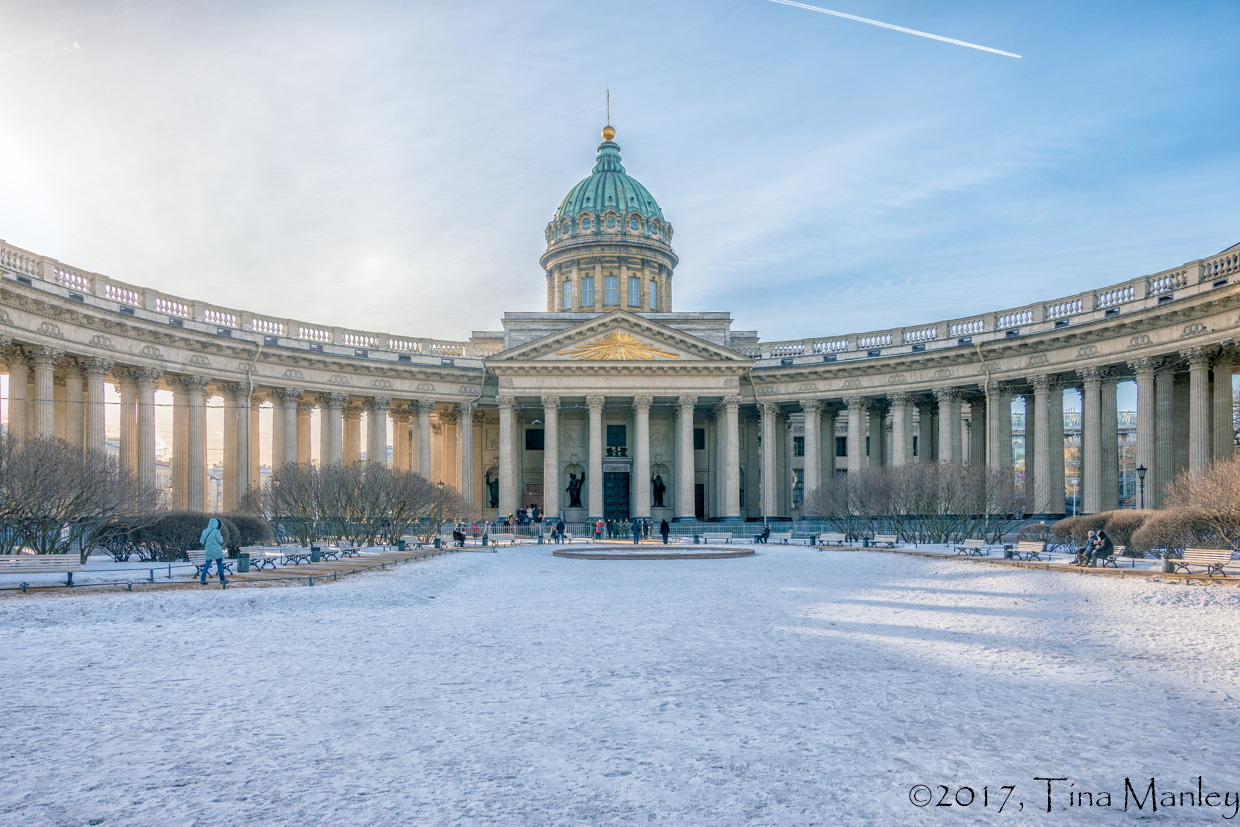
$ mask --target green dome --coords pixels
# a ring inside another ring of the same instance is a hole
[[[621,161],[618,144],[608,139],[599,145],[597,160],[591,175],[574,186],[564,198],[555,215],[556,222],[565,217],[571,218],[583,213],[598,215],[610,208],[625,216],[637,213],[646,218],[656,218],[662,221],[663,215],[656,201],[645,187],[626,173]]]

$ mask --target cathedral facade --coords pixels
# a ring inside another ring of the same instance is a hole
[[[209,304],[118,281],[0,242],[0,344],[8,379],[8,428],[14,435],[55,436],[88,449],[105,444],[105,382],[120,391],[120,459],[144,479],[155,480],[155,393],[172,391],[172,506],[193,509],[206,507],[206,402],[224,399],[223,509],[230,510],[259,481],[259,422],[270,421],[272,467],[289,462],[388,462],[461,489],[481,517],[496,519],[531,504],[568,519],[740,520],[796,518],[801,495],[827,478],[877,466],[937,461],[1013,468],[1012,401],[1024,396],[1024,476],[1029,511],[1047,516],[1065,513],[1063,390],[1081,391],[1079,484],[1084,512],[1118,506],[1117,382],[1136,381],[1136,461],[1148,469],[1146,505],[1158,507],[1162,485],[1176,474],[1233,456],[1232,399],[1233,342],[1240,328],[1240,246],[1149,275],[1034,304],[932,323],[787,341],[763,341],[756,332],[733,330],[730,313],[675,311],[673,228],[648,190],[626,172],[609,125],[591,174],[569,191],[545,229],[546,311],[506,313],[499,328],[458,342],[350,329]]]

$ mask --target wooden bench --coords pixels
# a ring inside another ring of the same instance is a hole
[[[1177,573],[1181,570],[1188,574],[1192,573],[1190,566],[1196,565],[1205,567],[1207,576],[1212,576],[1216,572],[1221,576],[1227,576],[1224,567],[1231,561],[1233,553],[1231,549],[1191,549],[1185,549],[1180,559],[1173,559]]]
[[[1045,542],[1039,541],[1018,541],[1012,551],[1014,558],[1020,560],[1041,560],[1041,554],[1046,552],[1046,546]]]
[[[73,586],[72,578],[74,573],[82,571],[83,567],[78,557],[74,555],[42,554],[14,554],[10,555],[0,555],[0,573],[7,574],[42,573],[67,574],[66,585]],[[21,582],[20,587],[24,591],[30,584]]]
[[[297,546],[283,546],[281,549],[284,560],[298,566],[303,562],[310,562],[311,550],[309,547]]]
[[[960,544],[955,546],[955,553],[959,555],[970,556],[981,556],[988,554],[985,541],[980,539],[965,539]]]
[[[1103,561],[1101,566],[1104,568],[1108,566],[1118,568],[1118,559],[1123,556],[1126,550],[1126,546],[1114,546],[1113,549]],[[1134,559],[1134,568],[1135,566],[1135,557]]]
[[[831,544],[842,546],[847,542],[847,535],[843,533],[823,533],[818,535],[817,540],[817,544],[825,546]]]
[[[770,532],[767,542],[778,541],[784,544],[788,544],[793,535],[793,531],[788,531],[784,532]]]
[[[498,546],[506,544],[514,547],[518,542],[520,538],[516,535],[512,533],[493,533],[489,535],[488,542],[492,545]]]
[[[730,544],[734,535],[729,532],[703,532],[701,535],[703,541],[708,543],[715,542],[722,542]]]
[[[284,557],[282,551],[278,548],[255,547],[243,548],[242,553],[249,555],[250,565],[258,570],[262,570],[266,568],[275,568],[279,562],[283,561]]]
[[[873,546],[885,545],[890,548],[894,549],[895,545],[899,542],[897,535],[875,535],[870,541],[870,545]]]
[[[205,550],[187,551],[187,558],[189,563],[195,566],[195,577],[201,578],[203,569],[206,561],[206,554]],[[226,557],[221,559],[226,573],[230,575],[234,573],[232,561]]]

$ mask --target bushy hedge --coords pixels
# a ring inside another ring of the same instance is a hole
[[[188,551],[202,548],[199,538],[211,518],[219,519],[226,547],[234,550],[246,546],[272,543],[271,528],[260,518],[247,515],[220,515],[197,512],[153,512],[127,518],[113,519],[98,528],[90,540],[95,546],[104,550],[118,561],[125,561],[136,555],[142,561],[172,561],[185,558]]]

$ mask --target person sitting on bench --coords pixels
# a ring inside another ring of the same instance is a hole
[[[755,538],[755,542],[762,543],[767,543],[771,532],[769,526],[764,526],[762,532]]]
[[[1085,565],[1090,559],[1095,544],[1096,532],[1090,529],[1086,542],[1078,551],[1076,557],[1072,560],[1072,565],[1079,566]]]
[[[1089,567],[1095,567],[1104,563],[1107,558],[1114,553],[1115,549],[1114,543],[1104,530],[1100,529],[1097,534],[1094,541],[1094,548],[1088,564]]]

